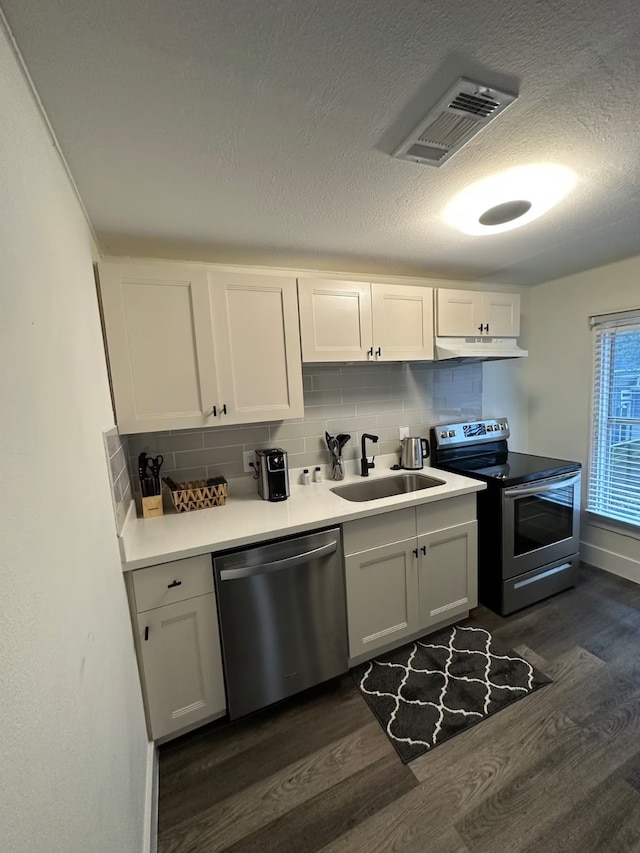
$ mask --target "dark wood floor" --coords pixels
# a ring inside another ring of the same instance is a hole
[[[473,623],[487,628],[551,677],[554,683],[525,698],[406,766],[401,761],[349,677],[245,721],[201,729],[160,749],[159,853],[211,853],[217,851],[277,853],[387,853],[475,853],[640,851],[640,586],[583,566],[580,586],[504,620],[482,607],[473,612]]]

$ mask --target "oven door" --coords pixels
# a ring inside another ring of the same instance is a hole
[[[502,549],[504,578],[514,577],[548,563],[577,553],[579,548],[580,494],[581,473],[577,472],[548,478],[504,489],[502,493],[503,513]]]

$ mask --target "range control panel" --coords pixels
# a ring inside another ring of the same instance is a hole
[[[433,428],[436,441],[438,447],[448,447],[460,445],[472,445],[490,441],[503,440],[509,438],[510,434],[509,426],[506,418],[501,418],[478,421],[438,425]]]

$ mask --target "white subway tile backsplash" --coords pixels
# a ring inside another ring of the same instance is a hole
[[[334,435],[343,432],[352,435],[344,453],[346,459],[359,457],[361,434],[366,431],[379,436],[376,455],[399,452],[398,426],[409,426],[410,434],[427,436],[430,424],[482,416],[482,364],[446,366],[433,363],[361,363],[355,364],[307,365],[303,367],[303,385],[305,393],[305,418],[297,420],[215,427],[204,430],[190,430],[130,436],[128,449],[129,467],[137,485],[137,454],[143,450],[152,455],[162,453],[165,457],[163,472],[177,481],[191,480],[223,475],[229,478],[253,476],[243,472],[243,451],[278,445],[288,452],[290,468],[309,467],[330,462],[324,436],[326,431]]]
[[[390,397],[390,388],[383,386],[372,386],[368,387],[363,387],[342,389],[342,398],[344,403],[355,402],[353,403],[366,402],[375,402],[383,400],[388,400]]]
[[[398,413],[395,412],[391,413],[382,413],[377,416],[377,426],[381,428],[388,427],[408,425],[407,421],[417,422],[417,413],[413,412],[409,413],[402,412]],[[428,423],[431,421],[423,421]]]
[[[222,430],[214,429],[210,429],[204,433],[204,448],[215,448],[262,444],[270,442],[270,434],[268,425],[261,424],[253,427],[245,426],[247,427],[240,426]]]
[[[352,435],[358,431],[374,431],[378,425],[375,414],[367,417],[363,416],[350,418],[341,418],[327,421],[326,429],[331,434],[335,434],[344,433]]]
[[[325,390],[304,391],[304,402],[305,408],[312,406],[342,404],[343,400],[343,393],[341,389],[329,389]]]
[[[354,417],[356,414],[356,404],[349,403],[347,404],[342,404],[305,407],[305,416],[312,420],[327,420],[332,418],[345,417]]]
[[[313,390],[341,390],[345,388],[356,387],[361,387],[364,383],[364,377],[356,373],[351,374],[335,373],[321,373],[313,375]]]
[[[277,442],[271,441],[264,442],[255,446],[257,448],[267,448],[276,446],[290,454],[301,452],[305,451],[305,438],[296,438],[294,439],[279,439]],[[253,449],[252,447],[246,446],[245,449]]]
[[[385,400],[373,402],[362,402],[356,404],[356,412],[358,417],[362,416],[382,413],[399,412],[403,412],[403,403],[401,399],[395,400]]]
[[[131,498],[131,486],[128,468],[128,459],[129,451],[127,437],[119,435],[118,431],[115,427],[107,431],[103,435],[115,521],[118,535],[122,530]]]
[[[297,438],[311,436],[323,436],[326,429],[326,420],[310,420],[298,423],[288,422],[276,422],[270,425],[270,434],[271,440],[276,442],[289,438]]]
[[[216,464],[234,460],[242,457],[243,445],[218,448],[209,448],[198,450],[178,452],[174,454],[175,460],[175,467],[179,469],[189,469],[216,465]]]

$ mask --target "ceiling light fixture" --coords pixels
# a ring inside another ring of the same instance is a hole
[[[536,164],[513,168],[481,180],[467,188],[457,195],[445,210],[444,217],[447,222],[464,233],[475,235],[486,235],[504,232],[524,225],[540,217],[564,198],[575,184],[576,176],[573,171],[563,166],[548,164]]]

